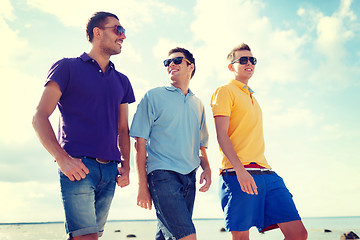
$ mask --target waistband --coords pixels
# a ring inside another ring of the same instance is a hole
[[[252,175],[256,175],[271,174],[275,172],[271,170],[252,162],[253,163],[247,164],[249,165],[244,165],[244,168]],[[236,174],[235,170],[232,168],[228,169],[220,169],[220,175],[224,176],[228,175],[233,176],[237,175]]]
[[[118,161],[109,160],[105,160],[103,159],[90,157],[86,156],[81,156],[83,157],[78,157],[80,158],[91,159],[96,161],[101,164],[107,164],[113,162],[119,163],[118,162]]]
[[[258,170],[250,170],[246,169],[249,173],[251,175],[263,175],[275,173],[274,171],[267,169],[269,170],[262,170],[264,171]],[[228,171],[232,169],[227,169],[225,170],[224,171],[220,173],[220,175],[225,176],[236,176],[236,172],[234,171]]]

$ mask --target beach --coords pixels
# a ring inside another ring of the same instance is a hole
[[[0,224],[0,240],[65,240],[66,236],[63,222],[55,223],[42,223]],[[304,218],[303,221],[309,233],[308,240],[339,240],[342,233],[352,231],[360,236],[360,217],[328,217],[324,218]],[[156,228],[156,220],[134,220],[128,221],[124,220],[118,221],[112,220],[107,223],[103,237],[99,238],[102,240],[114,240],[131,239],[150,240],[154,239]],[[195,219],[194,222],[196,226],[198,240],[230,240],[230,233],[219,231],[223,226],[223,219]],[[260,235],[255,227],[250,230],[250,239],[255,240],[276,240],[283,239],[280,230],[273,230]],[[137,237],[129,238],[127,235],[134,235]],[[331,232],[324,232],[325,229],[331,230]]]

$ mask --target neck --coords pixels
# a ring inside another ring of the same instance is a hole
[[[246,85],[248,85],[249,79],[240,79],[236,78],[234,79]]]
[[[189,86],[189,82],[185,83],[181,83],[174,81],[172,81],[172,85],[177,88],[181,89],[185,96],[188,94]]]
[[[109,65],[109,63],[110,55],[106,54],[104,54],[94,48],[92,48],[88,55],[95,60],[99,65],[103,72],[105,72],[107,69]]]

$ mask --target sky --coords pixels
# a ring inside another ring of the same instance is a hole
[[[226,56],[232,48],[244,42],[250,45],[253,54],[258,60],[254,74],[249,83],[263,111],[266,158],[271,166],[283,179],[291,192],[301,217],[360,216],[360,126],[360,93],[360,0],[301,1],[271,0],[227,0],[219,1],[197,0],[170,1],[160,0],[64,0],[60,1],[38,0],[0,0],[0,70],[1,74],[0,103],[1,116],[0,121],[0,222],[64,221],[64,217],[58,180],[57,166],[48,152],[42,147],[31,125],[32,117],[41,95],[48,70],[54,62],[64,57],[77,57],[91,49],[85,34],[85,27],[88,19],[95,11],[108,11],[117,15],[127,31],[121,54],[110,57],[117,69],[128,76],[134,89],[137,101],[129,106],[129,124],[144,93],[153,87],[169,85],[169,80],[162,62],[167,56],[167,52],[174,47],[185,47],[194,54],[197,69],[189,88],[204,102],[210,138],[208,155],[212,171],[213,184],[207,193],[198,192],[195,203],[194,218],[222,218],[222,213],[218,196],[218,169],[220,165],[220,157],[210,105],[210,97],[217,87],[226,83],[232,78],[227,68]],[[155,219],[155,211],[142,209],[136,205],[137,187],[137,176],[134,164],[134,150],[132,146],[130,186],[123,188],[117,188],[109,216],[111,220],[142,219]],[[57,110],[50,118],[56,133],[58,114]]]

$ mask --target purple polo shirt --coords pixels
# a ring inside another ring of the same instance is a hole
[[[119,111],[119,105],[125,103],[131,103],[135,101],[135,98],[131,84],[128,78],[123,74],[115,70],[114,64],[111,61],[108,68],[104,74],[97,62],[84,53],[80,57],[74,58],[65,58],[55,63],[49,71],[46,84],[50,81],[54,81],[59,85],[62,95],[58,103],[58,107],[61,114],[59,124],[58,141],[63,148],[69,155],[78,157],[85,156],[104,159],[107,160],[120,161],[120,154],[117,143]]]

